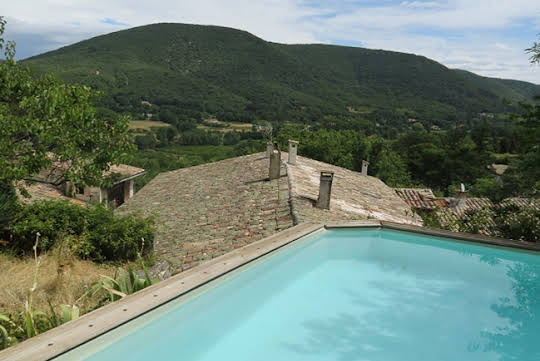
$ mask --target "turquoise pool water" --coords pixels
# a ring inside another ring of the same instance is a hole
[[[435,238],[390,230],[354,230],[325,231],[299,241],[280,251],[203,288],[194,294],[174,301],[62,356],[56,360],[116,361],[123,360],[160,361],[164,360],[201,361],[232,360],[236,361],[339,360],[408,361],[431,360],[507,360],[540,361],[540,256],[532,253]]]

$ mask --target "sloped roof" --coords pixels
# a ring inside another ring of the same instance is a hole
[[[141,175],[145,172],[144,169],[128,165],[122,164],[118,165],[111,165],[108,171],[104,173],[104,176],[108,176],[112,174],[118,174],[122,176],[121,180],[125,179],[130,178]]]
[[[144,215],[157,214],[157,231],[154,246],[157,254],[171,262],[176,271],[190,268],[203,261],[216,257],[234,249],[276,233],[293,225],[292,219],[288,203],[288,184],[286,175],[277,180],[268,181],[268,159],[259,153],[159,174],[116,211],[120,214],[141,211]],[[282,166],[282,175],[287,172]]]
[[[411,211],[411,207],[394,193],[393,189],[377,178],[369,176],[362,176],[360,173],[297,155],[296,165],[287,164],[293,196],[293,210],[297,212],[298,222],[322,221],[353,220],[367,219],[371,218],[402,223],[421,225],[421,219]],[[321,171],[334,171],[334,176],[332,188],[330,210],[323,210],[313,206],[318,197]]]
[[[68,162],[53,162],[53,165],[47,169],[43,169],[37,174],[30,178],[31,180],[43,183],[47,183],[55,185],[59,185],[65,181],[64,173],[69,167]],[[110,165],[109,170],[103,173],[103,177],[107,177],[114,174],[120,176],[117,182],[136,177],[145,173],[144,169],[124,164],[120,164],[118,165]]]
[[[42,183],[35,183],[31,184],[25,184],[24,186],[25,190],[30,194],[30,198],[23,197],[18,191],[18,196],[20,201],[24,204],[28,204],[35,201],[46,200],[66,200],[72,203],[81,205],[85,203],[80,200],[73,198],[65,196],[56,186],[50,184]]]
[[[431,189],[411,188],[394,188],[396,194],[412,207],[424,209],[434,209],[438,207],[442,207],[446,206],[446,200],[437,200]]]
[[[175,270],[185,270],[199,263],[273,234],[299,223],[323,220],[356,220],[374,218],[408,223],[421,224],[420,218],[412,212],[411,208],[380,180],[372,177],[363,177],[358,173],[302,157],[297,157],[297,164],[293,166],[282,162],[280,179],[268,181],[269,159],[262,153],[249,155],[160,174],[116,211],[121,214],[139,211],[146,215],[157,214],[157,230],[154,244],[156,253],[171,262]],[[314,202],[317,198],[320,170],[330,170],[335,172],[330,211],[314,208]]]

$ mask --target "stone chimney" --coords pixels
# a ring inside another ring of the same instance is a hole
[[[468,191],[466,191],[465,187],[466,186],[462,183],[459,190],[456,191],[456,195],[454,199],[450,202],[450,206],[456,208],[462,208],[466,207],[466,200]]]
[[[277,179],[280,177],[280,172],[281,154],[278,143],[274,142],[272,145],[272,150],[270,155],[269,168],[269,178],[270,180]]]
[[[297,151],[298,145],[298,141],[290,140],[289,139],[288,156],[288,163],[295,166],[296,162]]]
[[[334,175],[334,172],[328,171],[321,171],[320,176],[320,183],[318,201],[317,199],[316,207],[322,209],[330,209],[331,193],[332,184]]]
[[[363,176],[367,176],[368,174],[368,170],[369,162],[365,160],[362,160],[362,166],[361,175]]]
[[[266,157],[270,158],[271,155],[274,148],[274,146],[273,142],[269,141],[266,145]]]

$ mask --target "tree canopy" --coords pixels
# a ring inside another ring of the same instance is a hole
[[[64,84],[52,76],[46,75],[37,78],[33,77],[27,68],[14,60],[15,44],[4,40],[3,37],[6,21],[0,16],[0,51],[3,51],[5,59],[0,64],[0,181],[8,183],[25,179],[45,168],[50,168],[58,164],[64,178],[80,184],[99,184],[104,182],[102,174],[112,164],[120,163],[132,148],[128,133],[129,118],[123,117],[108,119],[97,117],[93,102],[98,93],[85,86]]]

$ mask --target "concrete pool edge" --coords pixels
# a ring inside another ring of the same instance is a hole
[[[540,245],[478,235],[468,234],[384,221],[372,220],[363,221],[322,223],[303,223],[214,259],[181,273],[125,298],[88,313],[76,320],[65,324],[0,352],[0,360],[23,361],[43,361],[52,359],[169,302],[234,270],[304,237],[324,229],[370,228],[398,230],[477,243],[530,250],[540,251]]]

